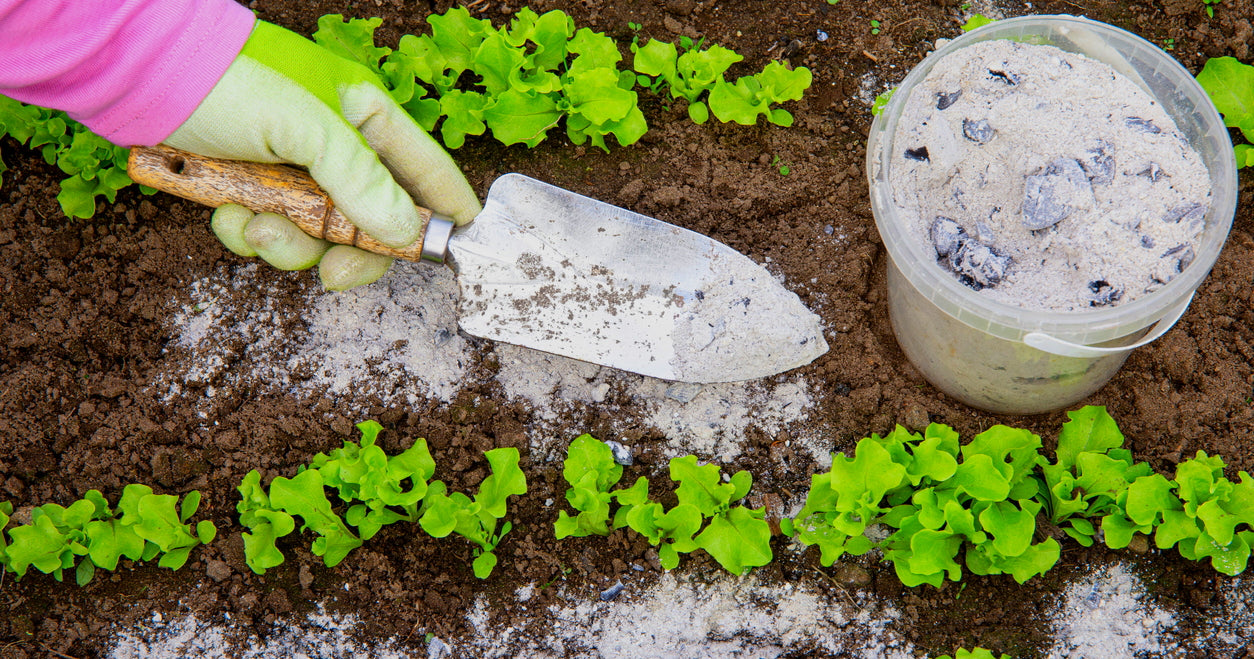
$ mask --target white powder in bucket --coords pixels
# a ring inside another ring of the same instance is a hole
[[[894,140],[891,184],[895,201],[909,229],[959,281],[997,301],[1033,310],[1072,311],[1122,304],[1162,287],[1192,262],[1210,203],[1210,179],[1205,165],[1164,109],[1137,85],[1104,63],[1050,46],[995,40],[970,45],[943,58],[908,98]]]

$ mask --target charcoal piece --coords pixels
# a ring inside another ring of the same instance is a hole
[[[1139,176],[1146,177],[1152,182],[1156,182],[1165,176],[1168,176],[1157,163],[1152,162],[1144,169],[1136,174]]]
[[[1180,205],[1172,209],[1162,218],[1165,223],[1175,224],[1183,220],[1187,223],[1197,220],[1203,219],[1206,211],[1206,206],[1198,203]]]
[[[1207,205],[1194,203],[1181,205],[1172,209],[1163,217],[1163,221],[1170,224],[1176,224],[1183,223],[1190,235],[1196,235],[1204,228]]]
[[[1115,162],[1113,156],[1113,146],[1103,140],[1098,140],[1097,145],[1086,151],[1083,159],[1079,161],[1091,184],[1096,185],[1108,184],[1113,181],[1115,174]]]
[[[989,69],[989,73],[991,78],[1012,86],[1017,85],[1021,80],[1019,76],[1011,72],[1000,70]]]
[[[1152,248],[1155,246],[1155,242],[1151,236],[1147,235],[1142,235],[1140,242],[1143,248]]]
[[[1125,117],[1125,125],[1140,132],[1148,134],[1157,134],[1161,133],[1161,129],[1149,120],[1137,117]]]
[[[1094,294],[1090,301],[1090,306],[1108,306],[1120,300],[1123,295],[1123,291],[1112,286],[1105,280],[1095,280],[1088,284],[1090,291]]]
[[[951,269],[969,286],[978,290],[994,286],[1003,280],[1012,262],[1011,256],[1001,254],[992,248],[974,240],[967,240],[960,243],[956,251],[949,256],[948,263]]]
[[[1023,207],[1023,223],[1029,230],[1040,230],[1053,226],[1070,215],[1076,208],[1092,206],[1092,190],[1087,176],[1078,161],[1066,158],[1055,160],[1040,174],[1026,177]]]
[[[939,215],[934,221],[929,233],[938,257],[943,258],[955,252],[961,244],[969,239],[967,232],[954,220]]]
[[[995,235],[991,226],[984,222],[977,222],[975,228],[975,236],[978,241],[987,244],[993,244],[995,241]]]
[[[1180,273],[1191,264],[1195,257],[1194,251],[1191,245],[1187,244],[1182,244],[1174,247],[1163,253],[1162,258],[1177,259],[1177,269]]]
[[[951,93],[937,93],[937,101],[936,108],[939,110],[944,110],[953,105],[962,95],[962,89]]]
[[[928,147],[924,146],[913,149],[906,149],[904,154],[907,159],[919,161],[929,161]]]
[[[994,137],[995,131],[989,124],[987,120],[979,120],[973,121],[969,119],[963,119],[963,134],[966,139],[980,144],[984,144],[988,142]]]

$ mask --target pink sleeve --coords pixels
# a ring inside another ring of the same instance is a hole
[[[157,144],[179,127],[204,99],[234,59],[251,33],[255,18],[249,10],[233,0],[0,0],[0,93],[27,103],[60,109],[114,143],[125,146]]]

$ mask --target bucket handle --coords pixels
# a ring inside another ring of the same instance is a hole
[[[1145,345],[1159,338],[1174,326],[1184,314],[1193,298],[1191,294],[1169,311],[1166,315],[1156,323],[1152,331],[1139,341],[1130,345],[1114,347],[1098,347],[1070,342],[1042,332],[1032,332],[1025,335],[1022,341],[1029,346],[1053,354],[1066,357],[1087,358],[1095,358],[1124,353]]]

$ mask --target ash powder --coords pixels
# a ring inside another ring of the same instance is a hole
[[[1122,304],[1162,287],[1192,261],[1210,202],[1208,170],[1165,110],[1139,86],[1104,63],[1053,47],[996,40],[967,46],[943,58],[908,98],[894,138],[890,184],[907,230],[963,282],[995,300],[1027,309],[1069,311]]]

